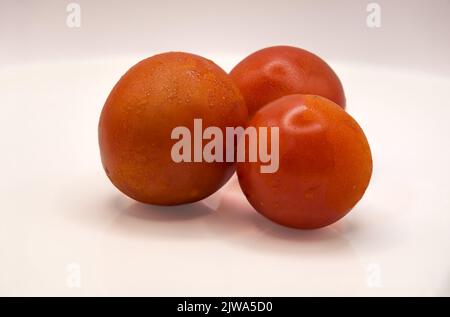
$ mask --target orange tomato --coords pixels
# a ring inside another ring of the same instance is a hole
[[[274,173],[260,173],[261,162],[238,162],[237,173],[240,185],[249,202],[260,213],[275,222],[285,226],[303,229],[319,228],[333,223],[348,213],[362,197],[370,181],[372,170],[372,161],[370,147],[362,130],[356,121],[337,104],[320,96],[295,94],[277,99],[259,110],[249,122],[249,127],[279,127],[279,169]],[[246,147],[248,152],[248,141]]]
[[[252,115],[259,109],[268,103],[286,95],[295,94],[305,94],[320,95],[333,101],[343,108],[346,106],[345,97],[342,85],[338,77],[328,64],[320,58],[312,53],[299,48],[287,46],[276,46],[263,49],[251,54],[234,67],[230,75],[240,90],[246,102],[250,115]]]
[[[151,204],[172,205],[197,201],[212,194],[222,186],[234,172],[233,163],[219,162],[184,162],[176,163],[171,156],[172,146],[178,141],[171,139],[172,129],[182,126],[189,128],[192,134],[194,119],[202,119],[204,128],[214,126],[224,130],[225,128],[245,125],[247,118],[247,110],[240,92],[226,73],[214,63],[202,57],[187,53],[173,52],[158,55],[145,59],[132,67],[117,83],[107,99],[102,111],[99,124],[99,141],[102,164],[111,182],[122,192],[138,201]]]

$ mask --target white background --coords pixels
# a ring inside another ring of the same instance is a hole
[[[69,28],[66,24],[68,1],[0,1],[0,259],[0,295],[295,295],[450,295],[450,152],[449,147],[450,119],[450,1],[378,1],[381,7],[381,28],[369,28],[366,24],[368,1],[286,1],[77,1],[81,6],[81,28]],[[101,108],[112,86],[129,67],[141,59],[168,50],[188,51],[210,58],[227,70],[252,51],[268,46],[281,44],[295,45],[313,51],[328,61],[340,76],[346,92],[349,111],[365,130],[373,151],[374,174],[367,193],[354,210],[340,222],[320,230],[305,232],[284,228],[271,223],[251,209],[240,191],[234,178],[220,191],[202,202],[180,207],[156,207],[139,204],[119,193],[108,181],[100,165],[97,140],[97,125]]]

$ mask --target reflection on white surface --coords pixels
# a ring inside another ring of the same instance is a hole
[[[205,295],[211,292],[223,295],[242,294],[318,294],[322,291],[338,294],[344,287],[365,290],[364,268],[360,264],[350,244],[336,228],[305,232],[284,228],[270,222],[253,211],[237,188],[237,181],[234,177],[222,191],[201,202],[179,207],[161,207],[144,205],[130,200],[119,194],[112,195],[112,201],[106,202],[110,208],[119,210],[115,218],[110,220],[90,246],[96,249],[95,254],[89,261],[96,273],[93,291],[102,294],[124,294],[124,284],[127,289],[125,293],[158,295],[163,294],[183,295],[187,292],[194,295]],[[323,289],[323,279],[334,281]],[[86,225],[91,225],[89,218],[84,220]]]
[[[447,120],[449,116],[450,80],[442,77],[348,64],[333,64],[346,87],[348,110],[365,130],[373,151],[374,165],[373,179],[364,198],[350,214],[337,224],[323,229],[307,232],[284,228],[268,221],[253,210],[242,195],[234,178],[220,191],[202,202],[179,207],[159,207],[140,204],[122,195],[110,184],[101,168],[97,142],[97,127],[100,110],[113,84],[128,67],[136,62],[136,57],[71,63],[38,64],[0,73],[0,93],[3,105],[0,120],[0,140],[3,148],[0,165],[4,167],[0,184],[1,201],[0,244],[0,295],[334,295],[450,295],[450,198],[448,137],[450,130]],[[240,58],[222,58],[215,60],[228,68]]]

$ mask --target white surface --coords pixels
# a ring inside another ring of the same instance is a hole
[[[111,185],[101,167],[97,142],[97,125],[101,108],[111,88],[123,72],[143,57],[105,58],[68,62],[38,63],[6,68],[0,71],[0,135],[2,176],[0,180],[0,295],[331,295],[450,295],[450,151],[448,147],[450,107],[450,78],[412,71],[373,67],[362,64],[331,63],[343,81],[348,101],[348,110],[365,130],[373,151],[374,169],[372,181],[364,198],[349,215],[335,225],[316,231],[302,232],[274,225],[251,209],[233,179],[220,191],[202,202],[182,207],[166,208],[142,205],[124,196]],[[70,288],[72,275],[66,271],[73,262],[80,267],[81,288]],[[243,56],[208,56],[228,70]]]
[[[81,28],[69,28],[66,24],[68,1],[27,1],[2,0],[0,4],[0,168],[0,295],[450,295],[450,182],[449,178],[450,52],[450,2],[446,0],[380,0],[382,27],[373,29],[366,26],[368,1],[234,0],[225,1],[193,0],[142,1],[74,0],[81,6]],[[122,195],[109,182],[101,168],[97,142],[97,126],[100,110],[112,86],[128,68],[142,58],[168,50],[188,51],[209,57],[227,69],[251,52],[264,47],[287,43],[313,51],[331,63],[343,81],[348,101],[348,110],[359,122],[367,134],[374,156],[374,177],[364,198],[348,216],[331,227],[312,232],[301,232],[276,226],[254,212],[242,196],[234,179],[219,192],[202,203],[173,209],[143,206]],[[81,288],[69,288],[76,278],[76,267],[80,268]]]
[[[60,60],[71,58],[132,54],[147,54],[153,51],[188,50],[204,55],[229,54],[243,57],[260,48],[281,44],[298,46],[315,52],[327,60],[332,59],[422,70],[449,75],[450,69],[448,58],[450,51],[449,31],[450,27],[450,0],[342,0],[338,1],[326,0],[188,0],[130,0],[125,2],[120,0],[72,0],[62,1],[46,0],[32,1],[0,0],[0,64],[20,63],[38,60]],[[81,10],[81,28],[66,27],[66,5],[71,2],[79,3]],[[381,28],[369,28],[366,24],[368,3],[379,3],[381,10]]]

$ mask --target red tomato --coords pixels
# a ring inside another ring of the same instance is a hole
[[[250,55],[240,62],[230,73],[231,76],[243,95],[249,110],[249,114],[252,115],[259,109],[268,103],[286,95],[295,94],[304,94],[319,95],[327,98],[335,102],[343,108],[346,106],[345,97],[342,85],[338,77],[328,64],[316,55],[300,48],[285,46],[276,46],[260,50]]]
[[[240,92],[226,73],[214,63],[200,56],[185,53],[173,52],[158,55],[145,59],[134,66],[120,79],[111,92],[102,111],[99,124],[99,138],[101,158],[106,173],[113,184],[125,194],[139,201],[152,204],[171,205],[197,201],[212,194],[222,186],[234,172],[233,163],[221,162],[175,162],[171,154],[172,148],[177,141],[171,138],[172,129],[179,127],[187,127],[193,135],[194,119],[202,119],[204,130],[208,127],[217,127],[221,129],[245,125],[247,118],[247,110]]]
[[[362,130],[356,121],[338,105],[327,99],[319,96],[298,94],[283,97],[270,103],[258,111],[249,122],[249,127],[279,127],[279,169],[274,173],[261,173],[260,166],[265,165],[261,162],[241,162],[237,164],[237,173],[242,190],[253,207],[263,215],[275,222],[285,226],[303,229],[319,228],[333,223],[348,213],[362,197],[370,181],[372,170],[372,161],[370,147]],[[249,147],[247,142],[246,146],[247,152]]]

